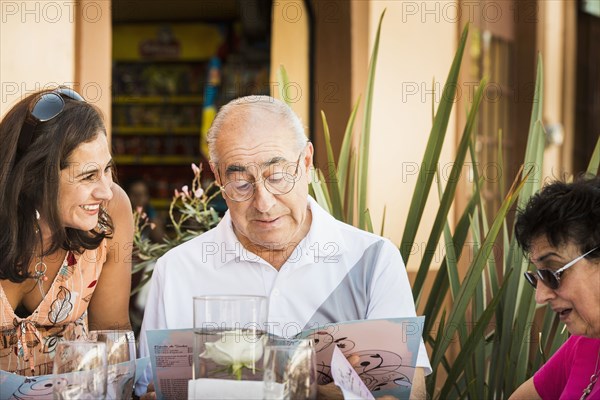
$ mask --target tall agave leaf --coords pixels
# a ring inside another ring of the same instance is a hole
[[[489,369],[489,357],[493,350],[493,341],[491,346],[486,341],[482,340],[473,351],[473,366],[472,370],[477,371],[472,375],[465,374],[465,379],[469,380],[473,382],[469,387],[469,394],[471,398],[488,398],[488,386],[485,385],[486,380],[480,378],[486,376]],[[485,272],[489,282],[483,279],[479,282],[474,300],[473,299],[471,321],[478,321],[487,309],[485,304],[487,296],[487,292],[491,289],[491,298],[494,299],[499,296],[500,286],[500,278],[497,268],[494,255],[487,260],[488,266]],[[478,213],[474,214],[472,229],[473,245],[474,251],[479,249],[478,245],[481,241],[482,236],[487,236],[489,232],[488,215],[487,208],[483,197],[478,197]],[[478,172],[474,168],[474,176],[478,178],[475,182],[475,188],[477,192],[481,192],[483,185],[483,179],[479,178]],[[508,242],[508,231],[505,220],[502,224],[502,240]],[[473,143],[470,143],[469,149],[471,152],[474,165],[478,165],[474,150]],[[496,315],[498,315],[502,305],[502,298],[499,297],[496,307]],[[500,164],[500,168],[503,168],[501,155],[497,159]],[[508,249],[508,244],[503,248]]]
[[[503,159],[503,130],[499,128],[497,139],[497,143],[499,144],[497,147],[497,160],[502,171],[504,166]],[[505,193],[505,188],[504,181],[503,179],[499,179],[499,193]]]
[[[358,160],[358,194],[357,192],[358,224],[359,228],[365,228],[366,215],[364,210],[367,210],[368,169],[369,155],[371,118],[373,99],[374,82],[379,46],[381,26],[385,13],[384,9],[380,17],[371,57],[367,81],[362,132],[360,138],[360,147],[359,145],[360,156]]]
[[[587,173],[594,175],[598,175],[600,172],[600,137],[597,142],[593,153],[587,168]]]
[[[497,296],[492,299],[481,316],[477,321],[473,330],[465,343],[461,346],[461,350],[454,362],[446,380],[437,397],[440,399],[447,399],[454,388],[454,383],[459,377],[464,370],[469,361],[469,357],[473,354],[477,346],[481,344],[481,338],[484,337],[485,331],[494,314],[496,308],[502,298],[507,286],[506,281],[501,287]],[[480,369],[478,380],[483,381],[483,371]]]
[[[483,91],[486,85],[487,80],[484,78],[480,83],[475,95],[472,107],[468,115],[467,121],[457,150],[457,154],[450,173],[447,185],[445,189],[431,231],[413,286],[413,296],[418,303],[424,283],[435,252],[436,247],[443,231],[445,222],[455,196],[455,192],[459,181],[460,173],[463,167],[471,137],[471,133],[475,120],[483,95]]]
[[[277,72],[278,76],[278,84],[279,96],[281,100],[285,102],[289,106],[290,104],[290,99],[288,98],[286,90],[289,86],[289,78],[286,70],[283,65],[281,65]]]
[[[519,197],[518,205],[521,209],[525,205],[531,196],[539,190],[541,183],[542,174],[543,154],[545,139],[542,120],[543,100],[543,65],[541,55],[538,55],[538,60],[535,86],[528,137],[525,155],[523,175],[529,174],[530,178],[525,184],[523,191]]]
[[[444,225],[444,238],[446,254],[445,259],[448,265],[447,273],[450,284],[451,297],[453,301],[456,299],[460,290],[460,280],[458,274],[458,260],[452,239],[449,225],[447,220]],[[468,334],[466,324],[461,324],[458,328],[459,340],[462,348],[467,339]],[[472,366],[469,362],[464,368],[464,373],[467,378],[472,377],[475,373]],[[442,189],[440,174],[438,169],[437,176],[438,174],[438,191],[442,199],[449,191],[447,186],[445,193]],[[471,397],[474,395],[472,385],[467,385],[467,391]],[[464,151],[466,154],[466,147]]]
[[[468,33],[468,25],[466,25],[462,33],[458,48],[444,87],[441,98],[428,141],[411,202],[407,219],[402,237],[400,249],[405,265],[408,265],[410,253],[423,213],[432,182],[443,144],[458,84],[458,76]]]
[[[356,178],[355,180],[357,166],[356,155],[355,151],[351,149],[350,155],[350,159],[348,177],[349,175],[348,188],[347,208],[346,213],[346,222],[352,226],[354,221],[355,199],[354,195],[356,188]]]
[[[526,376],[531,343],[530,336],[530,330],[533,323],[535,307],[534,292],[529,288],[522,293],[518,307],[515,311],[516,313],[516,322],[512,326],[512,332],[510,338],[501,338],[510,342],[510,351],[506,366],[507,369],[504,378],[505,394],[511,393],[518,385],[526,380]],[[521,275],[519,280],[523,280]],[[510,271],[516,271],[516,268]],[[507,280],[510,286],[510,280]]]
[[[469,230],[470,219],[475,211],[475,206],[479,196],[479,192],[475,192],[470,200],[456,226],[454,235],[450,241],[446,241],[446,247],[453,246],[455,255],[452,259],[448,254],[444,259],[436,275],[431,291],[424,309],[423,313],[426,317],[423,331],[427,334],[432,331],[433,325],[436,320],[439,313],[444,310],[444,306],[445,298],[449,288],[448,270],[452,268],[456,270],[458,269],[457,263],[461,256]]]
[[[360,96],[352,110],[352,111],[346,127],[342,144],[340,151],[337,173],[340,193],[344,196],[349,196],[353,195],[353,191],[351,190],[346,191],[347,183],[349,179],[354,179],[354,176],[349,172],[353,171],[350,167],[350,157],[351,153],[355,119],[360,102]],[[342,197],[342,202],[345,206],[346,202],[346,197]]]
[[[337,170],[333,153],[330,136],[328,123],[324,112],[322,110],[321,112],[323,124],[326,148],[328,161],[327,166],[327,178],[324,183],[329,190],[331,197],[331,212],[334,217],[339,220],[343,220],[343,206],[337,176]]]
[[[517,364],[528,362],[528,357],[521,353],[523,349],[517,343],[529,334],[528,329],[531,323],[532,316],[530,312],[531,293],[527,292],[523,298],[524,283],[521,277],[528,264],[513,236],[508,252],[505,256],[507,268],[517,270],[510,276],[505,298],[502,304],[501,329],[498,333],[499,342],[494,352],[492,362],[495,366],[494,373],[490,378],[491,387],[495,390],[495,395],[503,396],[504,392],[510,392],[514,381],[513,379]],[[517,202],[519,209],[523,207],[529,199],[540,188],[544,145],[544,134],[541,120],[542,116],[543,86],[543,67],[541,57],[539,57],[527,146],[525,155],[523,175],[527,173],[529,177],[526,181]]]
[[[434,347],[431,358],[432,369],[437,367],[451,342],[451,339],[460,325],[464,320],[464,314],[482,274],[484,268],[492,250],[497,236],[501,228],[506,215],[510,208],[517,199],[517,196],[526,181],[522,179],[520,182],[516,181],[504,200],[496,216],[488,234],[481,246],[462,283],[458,294],[453,304],[447,323],[445,337]]]
[[[446,310],[443,310],[440,319],[438,332],[437,337],[433,339],[433,343],[432,345],[434,348],[441,345],[440,342],[444,339],[445,335],[444,329],[446,325]],[[437,376],[438,368],[432,368],[432,372],[426,379],[426,388],[428,393],[430,394],[434,393],[435,384],[437,380]]]
[[[368,208],[365,212],[365,217],[364,215],[365,220],[364,224],[365,224],[364,230],[368,231],[369,232],[374,232],[373,227],[372,221],[370,215]]]
[[[322,206],[326,210],[331,213],[331,206],[324,177],[321,171],[317,169],[314,171],[313,176],[311,180],[311,193],[320,206]]]

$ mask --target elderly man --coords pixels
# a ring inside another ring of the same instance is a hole
[[[316,203],[308,194],[314,147],[307,140],[300,120],[285,103],[267,96],[252,96],[235,100],[221,108],[208,134],[211,167],[228,206],[228,211],[217,227],[174,249],[158,260],[153,275],[142,327],[141,354],[147,353],[145,333],[148,329],[192,328],[192,296],[218,294],[246,294],[268,296],[269,326],[273,333],[281,335],[290,332],[290,326],[297,327],[294,334],[303,329],[349,320],[416,316],[406,271],[397,248],[389,240],[360,230],[336,220]],[[430,369],[425,347],[421,345],[413,389],[424,390],[423,368]]]

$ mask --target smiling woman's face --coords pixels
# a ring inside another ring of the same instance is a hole
[[[568,330],[571,334],[597,338],[600,338],[600,260],[596,259],[583,258],[562,273],[560,280],[560,286],[554,291],[538,280],[535,296],[536,302],[541,304],[548,303],[554,312],[558,313],[561,321],[565,323]],[[553,247],[544,236],[532,241],[530,258],[535,265],[537,269],[548,269],[555,272],[569,262],[580,256],[581,252],[577,245],[570,243],[557,247]]]
[[[108,146],[107,139],[104,134],[100,133],[92,141],[80,144],[72,153],[68,160],[68,166],[60,172],[58,203],[61,220],[64,226],[86,231],[96,228],[98,221],[100,203],[104,204],[112,198],[112,160]]]

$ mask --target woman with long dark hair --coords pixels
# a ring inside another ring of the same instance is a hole
[[[53,349],[59,341],[84,339],[89,330],[110,329],[129,329],[128,303],[130,290],[133,225],[131,208],[127,195],[113,180],[113,163],[108,144],[105,127],[99,110],[87,102],[75,91],[63,87],[31,94],[18,102],[0,121],[0,274],[0,369],[24,375],[40,375],[52,373]]]

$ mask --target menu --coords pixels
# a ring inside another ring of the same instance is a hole
[[[400,399],[409,399],[422,333],[424,317],[402,318],[351,321],[335,324],[329,324],[325,327],[303,331],[296,337],[313,339],[317,358],[318,384],[324,384],[334,382],[342,391],[346,399],[368,399],[390,395]],[[193,363],[193,328],[179,330],[151,330],[147,332],[153,375],[158,399],[188,399],[188,381],[192,379]],[[354,355],[354,365],[350,364],[346,359]]]

